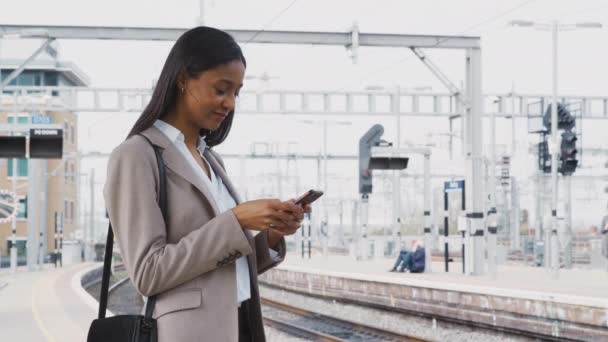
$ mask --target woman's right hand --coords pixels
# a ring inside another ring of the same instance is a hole
[[[245,202],[233,208],[232,210],[241,226],[248,229],[262,231],[271,228],[279,230],[293,230],[298,228],[302,219],[304,211],[301,206],[295,204],[289,201],[283,202],[277,199],[262,199]]]

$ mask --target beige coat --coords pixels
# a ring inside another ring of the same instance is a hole
[[[164,222],[157,200],[159,177],[155,154],[152,147],[142,136],[134,136],[117,147],[110,156],[104,194],[107,208],[126,269],[137,290],[145,296],[158,295],[154,315],[158,322],[159,342],[204,341],[238,341],[238,316],[235,259],[246,254],[248,258],[251,281],[250,321],[255,341],[264,341],[264,335],[257,282],[257,275],[278,264],[271,259],[268,250],[267,233],[261,233],[253,237],[249,231],[242,229],[232,211],[220,212],[210,192],[175,146],[154,126],[141,133],[162,149],[162,155],[166,166],[168,213],[168,223]],[[236,202],[240,204],[240,198],[226,174],[220,157],[211,149],[207,148],[204,154],[217,176],[221,178]],[[281,262],[285,255],[285,243],[283,239],[277,248]]]

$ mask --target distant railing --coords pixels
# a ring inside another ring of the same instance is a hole
[[[298,114],[321,115],[325,114],[338,115],[385,115],[457,117],[463,114],[465,109],[455,95],[448,93],[377,91],[328,92],[320,91],[290,91],[266,90],[262,92],[243,91],[238,102],[239,112],[245,114]],[[3,88],[3,94],[0,99],[0,111],[13,111],[16,105],[20,110],[65,110],[77,112],[141,112],[149,102],[152,92],[152,88],[101,88],[79,87],[39,87],[12,86]],[[528,103],[540,103],[540,108],[545,108],[550,102],[550,94],[508,94],[484,94],[485,115],[492,113],[499,117],[528,117]],[[580,103],[581,117],[592,119],[608,119],[608,97],[588,96],[560,96],[559,100],[565,104]]]

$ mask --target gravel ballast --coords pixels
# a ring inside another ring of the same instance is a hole
[[[261,285],[260,290],[261,296],[273,300],[334,317],[372,326],[381,329],[386,329],[400,333],[438,341],[465,342],[482,342],[505,341],[516,342],[533,340],[527,338],[463,326],[456,326],[450,323],[435,322],[431,319],[392,312],[350,304],[346,304],[307,296],[292,292]]]

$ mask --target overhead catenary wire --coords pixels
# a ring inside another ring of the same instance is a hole
[[[603,10],[608,9],[608,5],[604,4],[605,5],[591,7],[587,7],[582,9],[577,9],[573,11],[571,10],[565,11],[557,14],[555,17],[560,20],[565,18],[574,17],[584,13],[593,12],[597,13],[599,10]]]
[[[277,20],[293,6],[298,0],[293,0],[292,2],[272,18],[265,24],[263,25],[261,29],[256,32],[251,38],[244,43],[244,46],[251,42],[252,41],[260,34],[265,31],[267,27],[271,25]]]
[[[468,33],[481,26],[483,26],[495,21],[520,9],[536,1],[537,0],[526,0],[509,9],[468,27],[450,36],[440,40],[430,48],[436,47],[455,37]],[[356,81],[352,81],[333,91],[339,92],[344,90],[354,83],[363,81],[367,79],[371,76],[391,69],[404,62],[416,58],[416,55],[412,54],[397,60],[374,70],[357,79]]]
[[[258,35],[266,30],[268,26],[272,24],[277,20],[291,8],[297,1],[298,0],[293,0],[291,3],[278,13],[276,15],[263,25],[261,29],[255,32],[255,34],[243,44],[243,48],[244,47],[249,43],[253,41]],[[267,70],[267,67],[264,67],[263,70]]]
[[[440,40],[430,48],[438,46],[453,38],[453,37],[468,33],[478,27],[486,25],[499,19],[515,11],[536,1],[537,0],[526,0],[504,11],[490,17],[480,22],[470,26],[453,35]],[[348,88],[354,83],[358,83],[367,79],[371,76],[391,69],[409,60],[416,58],[416,56],[408,53],[408,55],[395,60],[360,77],[355,80],[347,81],[349,82],[333,91],[340,92]],[[294,5],[297,0],[294,0],[286,7],[270,20],[248,40],[243,44],[246,45],[252,41],[270,25],[277,20]],[[369,52],[371,53],[364,54],[361,56],[373,55],[380,52]],[[268,68],[264,68],[265,71]]]

